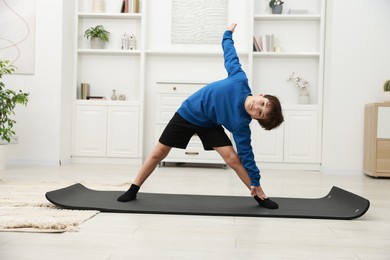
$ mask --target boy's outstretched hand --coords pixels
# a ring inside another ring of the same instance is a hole
[[[263,190],[262,190],[261,186],[251,186],[251,190],[250,188],[251,194],[253,196],[257,196],[262,200],[267,199],[267,197]]]
[[[235,27],[238,25],[236,23],[232,23],[228,28],[228,30],[232,31],[233,33],[235,29]]]

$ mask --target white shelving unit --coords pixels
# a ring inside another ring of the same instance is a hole
[[[141,9],[141,13],[120,13],[120,9],[115,13],[93,13],[89,6],[93,2],[86,0],[76,0],[75,20],[74,67],[74,90],[73,115],[72,162],[122,162],[134,164],[142,163],[143,145],[143,119],[145,58],[143,45],[145,33],[144,16]],[[89,41],[83,36],[86,29],[97,25],[103,25],[106,30],[110,32],[110,39],[105,49],[91,49]],[[121,50],[121,37],[124,33],[136,35],[136,50]],[[90,96],[100,96],[106,98],[102,100],[80,100],[80,87],[81,83],[90,83]],[[126,95],[126,100],[111,100],[111,95],[115,88],[117,95]]]
[[[291,14],[284,14],[278,15],[268,14],[269,10],[266,6],[269,1],[253,1],[253,36],[258,37],[265,34],[274,34],[275,44],[283,51],[279,52],[253,52],[251,68],[251,83],[255,93],[270,93],[278,96],[282,103],[284,112],[285,122],[280,128],[273,132],[255,131],[253,141],[256,160],[272,167],[287,167],[305,169],[319,169],[321,161],[322,115],[323,71],[324,64],[325,6],[327,0],[307,1],[302,1],[291,3],[289,8],[307,9],[308,13],[299,15]],[[298,101],[299,89],[286,80],[292,72],[309,81],[310,103],[301,105]]]

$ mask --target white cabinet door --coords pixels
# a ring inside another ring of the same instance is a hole
[[[285,144],[284,151],[284,161],[292,163],[319,163],[318,154],[317,150],[319,137],[318,134],[318,110],[287,110],[284,114],[285,119],[284,128],[284,139]]]
[[[284,124],[274,130],[270,131],[263,130],[256,120],[253,120],[251,127],[253,140],[252,141],[252,145],[254,152],[255,156],[255,160],[259,162],[283,162],[283,154]]]
[[[84,106],[76,105],[75,114],[75,123],[73,129],[74,137],[73,139],[74,155],[79,156],[106,156],[106,138],[107,116],[107,111],[106,107],[102,106]]]
[[[107,156],[112,157],[138,157],[139,126],[139,114],[138,107],[108,107],[108,111],[107,148]]]

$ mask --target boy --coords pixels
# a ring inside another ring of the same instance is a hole
[[[154,170],[160,161],[167,156],[172,147],[185,149],[191,137],[196,133],[201,140],[205,150],[216,150],[224,160],[237,174],[250,191],[260,206],[275,209],[279,207],[276,203],[267,198],[260,185],[260,172],[256,165],[251,145],[251,133],[249,125],[252,119],[256,119],[264,129],[269,130],[276,128],[284,121],[279,100],[275,96],[261,94],[253,96],[249,87],[245,72],[241,68],[232,37],[236,24],[232,24],[224,34],[222,44],[224,55],[224,64],[228,74],[227,78],[207,85],[192,95],[184,101],[164,130],[157,144],[140,169],[129,190],[119,197],[118,201],[124,202],[134,200],[140,187]],[[224,131],[223,126],[232,133],[237,149],[237,154],[229,138]]]

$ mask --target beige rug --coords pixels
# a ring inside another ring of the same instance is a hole
[[[74,184],[70,182],[66,183],[47,182],[25,183],[27,182],[3,181],[0,180],[0,231],[7,231],[12,232],[16,231],[29,232],[54,232],[77,231],[80,224],[96,215],[100,211],[84,210],[66,210],[52,204],[45,199],[45,192],[65,187]],[[94,189],[125,189],[129,184],[112,185],[92,184],[83,184]]]

